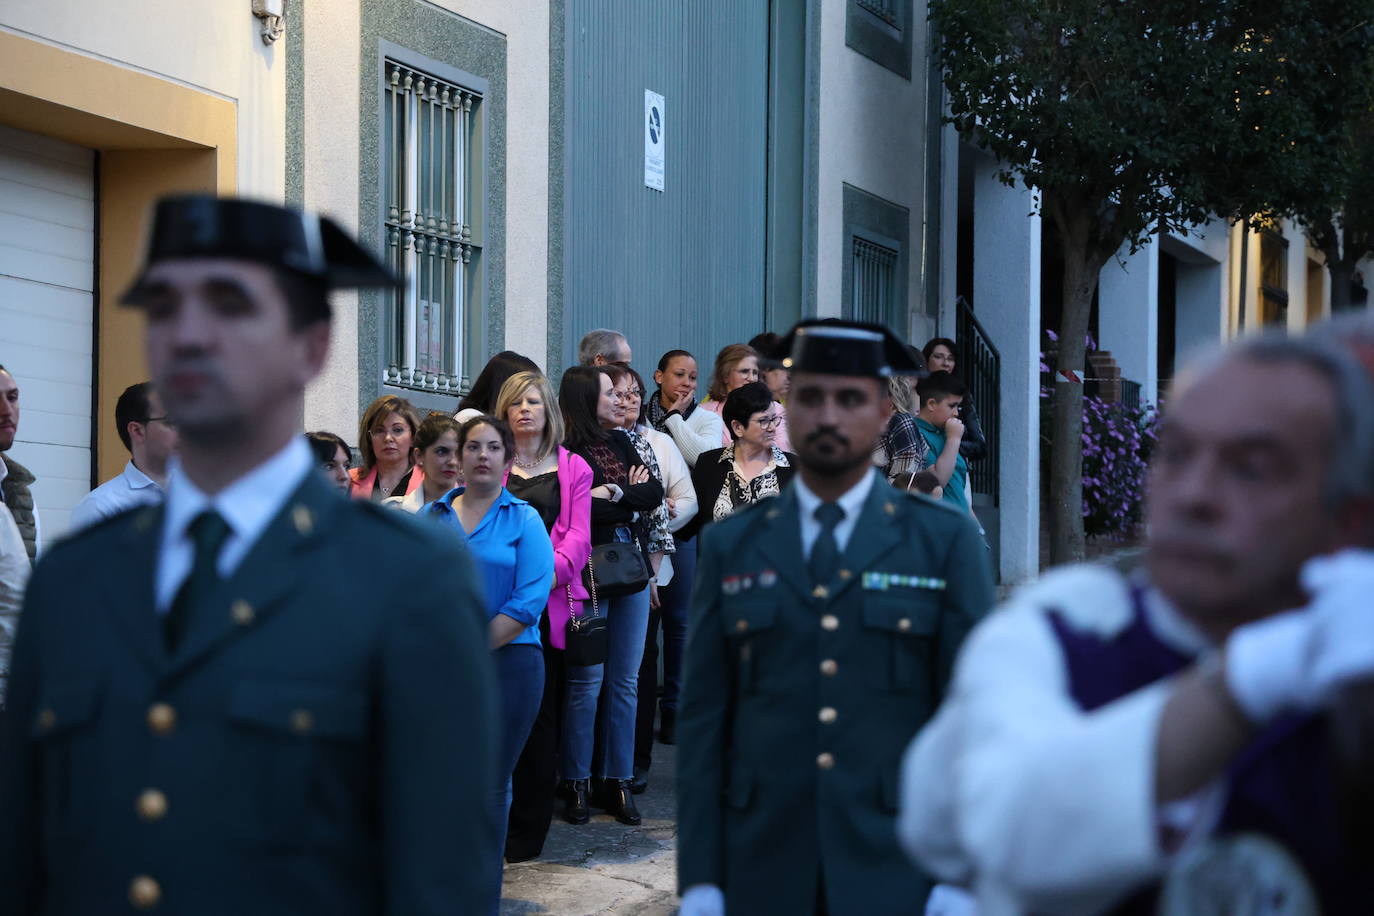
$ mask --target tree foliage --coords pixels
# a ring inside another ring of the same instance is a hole
[[[1320,199],[1335,207],[1342,180],[1331,172],[1330,151],[1347,138],[1354,113],[1368,110],[1374,26],[1374,0],[1216,0],[930,0],[949,100],[949,119],[967,140],[990,152],[1000,163],[1002,180],[1027,186],[1063,241],[1064,277],[1060,367],[1082,368],[1089,311],[1100,268],[1124,245],[1135,251],[1159,231],[1186,231],[1214,216],[1290,215]],[[1056,450],[1051,466],[1053,560],[1075,560],[1083,554],[1081,451],[1069,445]],[[1081,388],[1062,390],[1054,438],[1057,443],[1079,443],[1082,431]]]

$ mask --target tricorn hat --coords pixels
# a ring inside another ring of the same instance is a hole
[[[229,258],[246,260],[287,270],[332,288],[400,286],[397,276],[329,218],[261,201],[198,194],[164,197],[156,205],[144,267],[163,260],[187,258]]]
[[[927,374],[923,360],[883,325],[830,318],[804,321],[795,326],[779,343],[777,352],[786,368],[802,372],[887,378],[898,375],[923,376]]]

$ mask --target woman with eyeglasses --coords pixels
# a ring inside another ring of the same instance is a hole
[[[744,344],[730,344],[717,354],[707,398],[698,407],[721,415],[724,424],[721,445],[728,448],[735,440],[724,414],[724,404],[730,393],[747,384],[760,382],[760,355],[751,347]],[[774,444],[784,452],[791,451],[787,428],[785,407],[774,399],[775,414],[782,419],[774,431]]]
[[[362,465],[350,471],[352,499],[380,502],[391,496],[404,496],[423,484],[423,473],[418,466],[413,465],[412,446],[419,424],[417,412],[408,400],[394,395],[385,395],[375,400],[364,413],[359,427],[359,451]]]
[[[739,508],[779,494],[795,472],[796,456],[780,448],[777,443],[778,432],[785,421],[768,385],[755,381],[730,392],[724,404],[723,416],[734,441],[728,447],[702,454],[692,472],[699,508],[692,534],[706,524],[729,516]]]
[[[566,803],[561,816],[570,823],[583,824],[589,820],[589,804],[601,808],[632,827],[642,822],[632,794],[634,740],[638,678],[649,614],[648,586],[637,592],[599,602],[607,620],[607,657],[603,665],[567,666],[568,693],[563,741],[561,793]],[[610,367],[578,367],[564,371],[559,394],[569,450],[586,460],[593,473],[591,520],[593,547],[612,543],[635,544],[647,556],[647,515],[664,501],[663,485],[655,479],[623,430],[625,406],[623,393],[617,393]],[[595,786],[591,784],[597,717],[602,724]]]
[[[675,744],[675,721],[687,627],[686,612],[695,571],[696,545],[692,540],[680,541],[676,535],[695,518],[698,508],[689,466],[672,436],[648,426],[644,381],[635,369],[627,367],[617,387],[625,386],[625,427],[641,456],[664,485],[666,496],[663,508],[654,514],[654,531],[650,548],[661,551],[662,561],[655,567],[656,577],[651,587],[651,606],[639,679],[633,792],[647,790],[647,776],[651,766],[656,712],[660,719],[660,740],[667,744]],[[664,633],[663,692],[660,698],[658,634],[661,625]]]

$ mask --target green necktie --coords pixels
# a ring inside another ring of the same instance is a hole
[[[830,582],[836,570],[839,558],[839,551],[835,535],[835,528],[845,516],[843,508],[834,503],[823,503],[814,511],[814,516],[822,527],[812,547],[808,565],[812,583],[816,585],[823,585]]]
[[[175,650],[189,629],[193,614],[212,595],[221,582],[217,567],[218,556],[230,531],[229,526],[217,512],[207,509],[193,519],[188,530],[194,545],[194,558],[192,570],[179,589],[164,620],[164,633],[169,653]]]

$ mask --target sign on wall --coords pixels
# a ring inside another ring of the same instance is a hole
[[[645,164],[644,181],[647,188],[664,191],[664,96],[649,90],[645,90]]]

